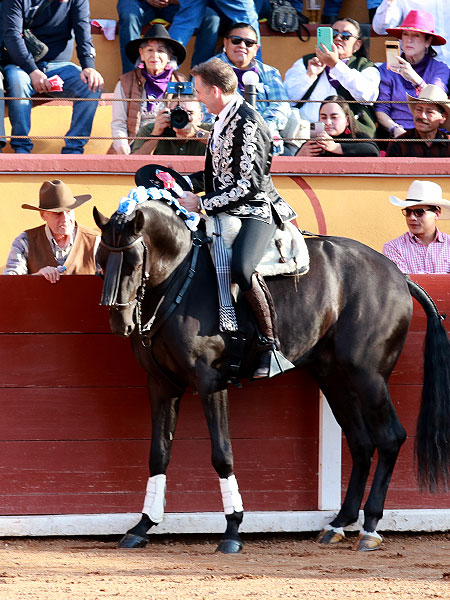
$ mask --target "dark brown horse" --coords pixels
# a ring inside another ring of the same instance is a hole
[[[290,277],[275,277],[267,280],[277,308],[282,353],[298,367],[304,367],[315,377],[346,437],[354,461],[348,489],[340,511],[320,536],[321,543],[336,543],[343,535],[343,529],[357,520],[374,452],[378,454],[377,466],[364,511],[364,523],[357,547],[362,550],[374,549],[381,543],[375,528],[383,513],[384,503],[392,472],[405,435],[389,396],[388,379],[402,350],[412,313],[411,294],[421,303],[428,316],[423,397],[418,423],[417,444],[419,478],[431,489],[448,482],[450,457],[450,343],[434,303],[420,287],[407,279],[388,258],[354,240],[332,237],[314,237],[307,240],[312,268],[297,283]],[[243,517],[242,502],[233,472],[233,459],[228,424],[227,387],[233,355],[233,336],[219,332],[216,276],[209,253],[200,234],[192,235],[176,212],[164,202],[151,199],[128,217],[115,213],[110,220],[94,210],[95,221],[102,231],[102,244],[97,255],[105,276],[102,304],[110,306],[111,329],[120,336],[130,336],[135,357],[147,372],[152,414],[152,433],[149,480],[141,521],[122,538],[121,547],[138,547],[148,543],[147,531],[163,519],[165,478],[180,400],[187,387],[197,389],[209,428],[212,450],[212,463],[219,476],[227,527],[217,550],[228,553],[237,552],[243,547],[238,529]],[[237,299],[237,317],[246,340],[240,376],[249,376],[256,364],[256,331],[244,301]]]

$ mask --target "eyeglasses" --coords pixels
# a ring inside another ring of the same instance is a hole
[[[231,39],[230,40],[233,45],[238,45],[244,42],[247,48],[250,48],[257,44],[256,40],[249,39],[234,35],[230,35],[232,36],[227,36],[227,39]]]
[[[335,39],[340,36],[343,41],[348,41],[350,38],[355,37],[355,38],[358,36],[356,36],[350,32],[346,31],[341,32],[337,30],[333,30],[333,39]]]
[[[413,213],[416,218],[420,218],[424,216],[425,212],[429,211],[430,212],[436,212],[436,208],[432,208],[424,209],[421,208],[417,209],[404,208],[403,210],[402,208],[402,214],[407,217],[411,216]]]

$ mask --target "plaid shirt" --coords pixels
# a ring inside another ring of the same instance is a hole
[[[269,127],[278,131],[283,130],[286,126],[291,109],[289,102],[259,102],[265,100],[289,100],[279,70],[274,67],[267,65],[256,59],[255,58],[251,66],[254,66],[259,77],[259,83],[257,84],[256,109],[266,122]],[[225,62],[233,66],[225,52],[217,56]]]
[[[437,228],[435,239],[427,246],[422,243],[418,238],[409,231],[401,236],[384,244],[383,250],[383,254],[395,263],[402,272],[414,274],[435,273],[445,274],[450,272],[450,235],[440,232]]]
[[[390,157],[450,157],[450,142],[432,142],[429,146],[424,139],[421,139],[415,128],[408,130],[393,141],[389,142],[386,155]],[[436,139],[450,139],[450,135],[439,128],[436,135]],[[417,139],[417,141],[410,142],[402,141],[403,137],[405,139]]]

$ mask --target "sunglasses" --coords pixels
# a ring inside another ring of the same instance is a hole
[[[423,217],[423,216],[427,211],[432,212],[436,212],[436,208],[422,209],[423,208],[415,209],[406,208],[402,209],[402,214],[407,217],[411,216],[412,213],[417,218]]]
[[[343,41],[347,41],[351,38],[356,36],[351,33],[347,31],[339,32],[341,31],[333,30],[333,39],[335,39],[340,36]]]
[[[249,48],[254,47],[252,46],[257,45],[257,41],[242,37],[234,35],[230,35],[232,36],[227,36],[227,39],[231,39],[230,40],[233,45],[238,45],[244,42],[246,47]]]

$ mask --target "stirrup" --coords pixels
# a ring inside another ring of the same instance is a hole
[[[289,370],[295,368],[295,365],[290,362],[279,350],[273,348],[263,353],[261,357],[261,363],[253,375],[253,379],[257,379],[270,378]],[[267,359],[268,365],[264,364]]]

